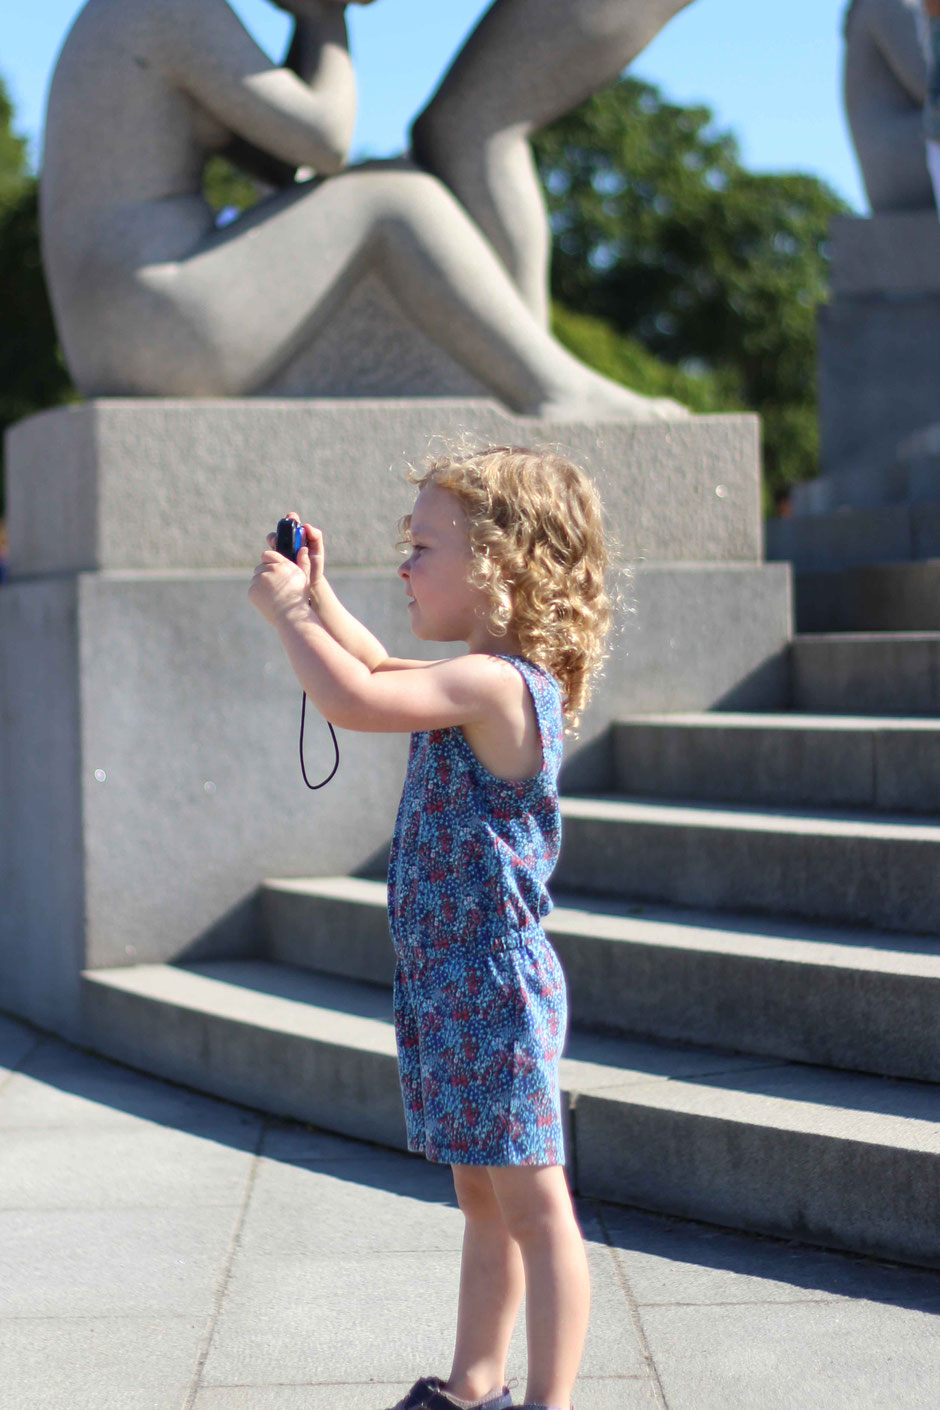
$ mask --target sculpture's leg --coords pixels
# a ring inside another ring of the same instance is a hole
[[[430,103],[413,125],[412,142],[416,160],[448,185],[490,240],[536,317],[547,323],[550,238],[542,194],[527,138],[534,131],[573,108],[619,74],[689,0],[496,0],[467,42]]]
[[[647,419],[685,414],[675,403],[646,399],[599,376],[572,357],[533,319],[493,250],[440,182],[421,172],[371,169],[344,173],[301,197],[277,198],[215,236],[187,260],[142,271],[140,280],[177,312],[171,348],[155,320],[147,317],[148,338],[139,339],[142,311],[135,311],[130,337],[147,348],[154,364],[150,384],[128,390],[199,395],[236,395],[257,390],[319,330],[365,273],[377,274],[416,325],[518,412],[566,418]]]
[[[874,212],[911,209],[929,209],[933,202],[926,162],[922,110],[926,94],[926,61],[919,42],[916,14],[919,0],[855,0],[847,21],[843,84],[847,115],[868,199]]]

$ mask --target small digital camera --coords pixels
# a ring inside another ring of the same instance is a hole
[[[304,534],[302,526],[294,520],[289,518],[284,518],[278,521],[276,532],[276,551],[295,562],[300,549],[304,544]]]

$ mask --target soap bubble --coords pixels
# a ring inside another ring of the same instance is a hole
[[[94,779],[100,783],[106,782],[107,777],[106,770],[99,768],[94,771]]]

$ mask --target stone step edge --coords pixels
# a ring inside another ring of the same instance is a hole
[[[685,712],[625,715],[618,715],[612,722],[611,728],[626,730],[650,727],[660,729],[725,729],[742,732],[770,729],[806,733],[816,730],[826,733],[875,733],[898,732],[933,735],[940,734],[940,721],[933,717],[903,716],[834,715],[800,711],[751,713],[716,710],[708,712]]]
[[[791,1064],[750,1061],[714,1051],[595,1039],[571,1035],[577,1055],[565,1060],[566,1132],[572,1188],[582,1195],[934,1267],[940,1265],[940,1126],[934,1118],[940,1089],[925,1084],[849,1076]],[[199,1090],[357,1138],[402,1149],[404,1130],[391,1020],[376,1021],[374,987],[341,981],[315,985],[301,972],[274,974],[281,967],[248,961],[215,963],[186,971],[160,965],[84,973],[83,984],[88,1044],[112,1058]],[[292,992],[331,998],[334,1030],[342,1001],[355,995],[367,1010],[357,1027],[368,1039],[365,1049],[326,1041],[312,1032],[309,1004],[293,1001],[293,1023],[283,1025],[290,1002],[282,998],[276,1015],[261,997],[262,1023],[253,1023],[248,981],[284,985]],[[646,1062],[646,1071],[616,1068],[594,1059],[615,1054]],[[218,999],[225,987],[238,989],[226,1015]]]
[[[940,1110],[940,1087],[933,1084],[881,1078],[695,1047],[575,1033],[571,1036],[570,1055],[563,1058],[562,1085],[573,1105],[589,1095],[728,1120],[727,1104],[730,1094],[737,1108],[734,1119],[750,1126],[770,1125],[795,1133],[847,1138],[871,1144],[928,1153],[940,1159],[940,1122],[931,1114]],[[373,985],[321,976],[263,961],[210,961],[197,966],[143,965],[82,972],[84,988],[104,988],[158,1004],[173,1004],[193,1014],[264,1032],[357,1049],[395,1061],[394,1027],[387,992]],[[742,1083],[755,1087],[768,1077],[785,1095],[743,1091]],[[851,1105],[835,1107],[823,1098],[838,1092],[851,1095]],[[267,987],[275,982],[292,997],[249,986],[253,983]],[[721,1086],[719,1080],[734,1076],[739,1086]]]
[[[580,897],[574,894],[556,893],[554,909],[543,921],[547,933],[620,943],[798,965],[826,966],[859,972],[892,974],[940,981],[940,938],[928,935],[899,937],[897,933],[796,921],[787,924],[787,931],[803,930],[825,938],[757,931],[753,928],[757,917],[670,907],[654,903],[634,905],[611,898]],[[270,878],[261,883],[260,891],[279,892],[362,905],[386,911],[387,886],[384,882],[367,878],[334,876],[313,878]]]
[[[790,641],[790,651],[799,650],[805,646],[813,651],[827,644],[837,644],[841,646],[861,646],[897,650],[898,645],[909,643],[920,644],[940,644],[940,630],[909,630],[889,631],[856,630],[847,632],[833,631],[796,633]],[[854,568],[838,569],[832,571],[854,571]],[[879,563],[870,565],[854,565],[878,567],[883,565]],[[809,569],[814,572],[819,570]]]
[[[560,800],[562,820],[573,823],[583,820],[606,822],[627,827],[693,828],[702,831],[736,831],[756,834],[840,838],[845,840],[861,838],[890,842],[918,842],[940,845],[940,823],[926,823],[920,815],[880,814],[872,810],[771,807],[761,804],[707,804],[685,799],[652,800],[613,793],[589,795],[565,795]]]

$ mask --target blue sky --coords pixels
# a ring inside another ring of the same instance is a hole
[[[639,59],[633,72],[660,85],[669,97],[681,103],[702,102],[713,108],[719,125],[736,133],[747,165],[762,171],[807,171],[824,179],[859,211],[867,210],[847,133],[840,97],[841,21],[845,0],[788,0],[784,5],[757,0],[694,0]],[[486,0],[381,0],[367,8],[350,7],[350,18],[360,89],[360,111],[355,144],[357,152],[383,156],[401,149],[409,117],[419,108],[462,39],[486,7]],[[20,130],[29,136],[38,155],[45,91],[59,46],[81,0],[42,0],[32,5],[7,4],[0,28],[0,68],[15,101]],[[257,39],[275,57],[281,56],[289,20],[265,0],[229,0]]]

